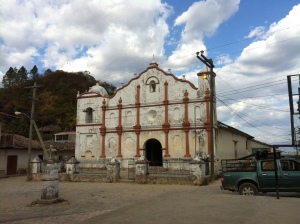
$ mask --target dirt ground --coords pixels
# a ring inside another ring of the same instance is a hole
[[[58,204],[50,205],[42,205],[28,206],[34,201],[41,198],[42,182],[27,182],[25,176],[13,177],[0,179],[0,185],[1,189],[0,194],[0,223],[18,223],[22,224],[31,223],[76,223],[90,218],[142,200],[146,200],[160,195],[167,192],[177,192],[188,191],[199,188],[198,186],[180,185],[137,184],[133,183],[102,183],[96,182],[92,183],[88,182],[59,182],[59,197],[67,201]]]

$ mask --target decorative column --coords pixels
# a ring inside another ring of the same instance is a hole
[[[187,89],[184,93],[184,98],[183,100],[185,108],[185,115],[184,122],[182,123],[184,131],[185,131],[186,143],[186,155],[185,153],[184,157],[191,157],[190,153],[189,152],[189,138],[190,124],[188,118],[188,103],[189,101]]]
[[[106,158],[105,153],[105,138],[106,132],[105,117],[106,107],[106,103],[105,99],[103,99],[102,106],[101,105],[102,111],[102,124],[100,129],[100,133],[102,137],[102,149],[100,158]]]
[[[163,125],[163,130],[165,133],[165,153],[164,157],[170,157],[168,143],[168,137],[170,125],[168,121],[169,121],[168,116],[168,102],[169,104],[168,97],[168,83],[169,82],[165,81],[164,86],[164,101],[163,101],[165,108],[165,120]]]
[[[136,153],[135,157],[140,157],[140,144],[139,146],[140,138],[141,127],[140,122],[140,86],[138,83],[137,89],[136,104],[136,125],[134,127],[136,135]]]
[[[122,130],[122,101],[121,97],[120,97],[118,105],[117,104],[119,113],[118,126],[116,128],[118,136],[118,153],[117,157],[120,158],[122,158],[121,148],[121,144]]]

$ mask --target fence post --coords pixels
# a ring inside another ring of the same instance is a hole
[[[140,157],[136,162],[136,171],[135,175],[136,175],[135,181],[138,183],[146,183],[147,181],[147,177],[149,173],[149,162],[144,156],[140,156]]]
[[[38,180],[40,179],[39,174],[40,172],[41,174],[41,159],[40,159],[37,157],[35,158],[31,161],[32,166],[31,164],[31,179],[34,180]]]
[[[80,162],[75,159],[77,158],[73,157],[71,159],[66,162],[66,173],[68,174],[72,174],[79,173],[79,164]]]
[[[196,177],[196,179],[193,183],[196,185],[202,185],[204,177],[203,172],[203,168],[205,164],[197,155],[190,163],[191,176],[192,175]]]
[[[107,166],[107,173],[106,182],[110,183],[115,182],[117,182],[120,177],[120,162],[114,158],[112,158],[109,162]]]

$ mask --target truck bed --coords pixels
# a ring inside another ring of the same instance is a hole
[[[223,172],[256,172],[256,161],[251,159],[227,159],[221,161],[222,171]]]

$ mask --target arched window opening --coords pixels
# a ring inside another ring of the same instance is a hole
[[[86,112],[86,123],[93,123],[93,109],[89,107],[90,108],[87,108],[85,112]]]
[[[150,83],[150,92],[156,92],[156,84],[154,80],[153,79]]]

